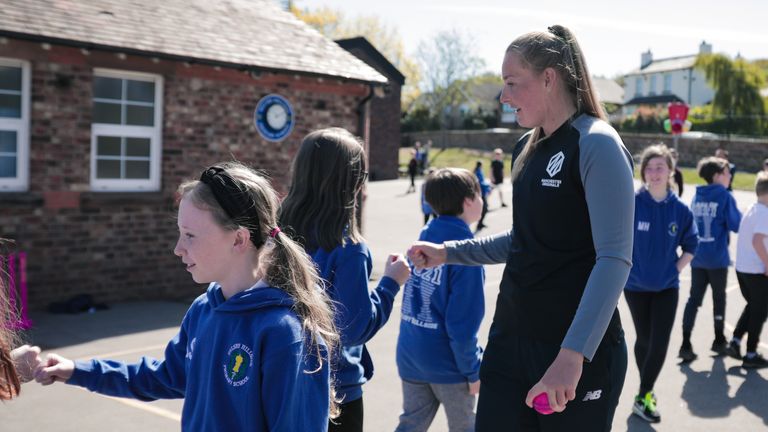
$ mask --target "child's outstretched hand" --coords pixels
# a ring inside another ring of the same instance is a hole
[[[74,362],[56,354],[49,354],[46,359],[35,372],[35,380],[42,385],[49,385],[57,381],[65,382],[71,377],[74,371]]]
[[[447,253],[443,244],[438,244],[421,241],[417,241],[410,247],[407,253],[410,260],[417,269],[429,268],[438,266],[445,263],[447,259]]]
[[[390,254],[385,265],[384,276],[387,276],[395,280],[399,285],[403,285],[408,279],[410,275],[410,268],[405,258],[402,254]]]
[[[28,382],[34,379],[35,370],[41,365],[42,361],[39,356],[41,350],[38,346],[23,345],[11,351],[11,357],[21,382]]]

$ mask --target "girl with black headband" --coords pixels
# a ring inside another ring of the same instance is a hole
[[[205,169],[199,181],[186,182],[179,187],[178,241],[174,250],[197,283],[210,283],[206,293],[195,300],[183,320],[179,333],[168,343],[163,360],[144,357],[137,363],[95,360],[74,362],[56,355],[49,355],[43,368],[38,370],[36,379],[45,385],[62,380],[106,395],[134,398],[146,401],[164,398],[184,398],[181,426],[183,431],[325,431],[330,416],[336,416],[338,409],[330,379],[329,355],[338,343],[330,303],[318,286],[318,275],[310,259],[301,248],[279,229],[276,218],[278,199],[268,180],[245,166],[230,163]]]
[[[632,255],[634,200],[632,158],[614,129],[607,123],[578,43],[567,27],[553,26],[546,32],[533,32],[520,36],[507,47],[502,67],[503,88],[500,101],[516,109],[518,124],[533,129],[522,137],[513,149],[513,229],[493,236],[443,244],[415,243],[408,254],[417,267],[432,267],[443,263],[475,265],[506,263],[489,338],[480,371],[481,384],[476,419],[476,431],[609,431],[624,381],[627,364],[626,346],[616,305],[630,271]]]
[[[290,190],[281,207],[280,222],[282,226],[290,227],[312,257],[326,283],[327,291],[336,304],[336,323],[340,333],[341,343],[334,360],[335,382],[338,386],[341,403],[341,415],[328,428],[332,431],[363,431],[363,385],[373,375],[373,364],[365,345],[389,319],[395,297],[411,273],[403,255],[389,255],[383,276],[375,290],[369,293],[368,284],[372,268],[371,254],[361,234],[358,223],[359,201],[367,176],[364,150],[359,140],[345,129],[331,128],[312,132],[304,138],[293,165],[292,182]]]

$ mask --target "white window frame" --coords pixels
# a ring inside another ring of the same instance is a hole
[[[664,83],[663,94],[671,94],[672,92],[672,75],[671,73],[668,73],[664,74]]]
[[[16,178],[0,178],[0,193],[5,192],[14,192],[27,191],[29,187],[30,143],[30,63],[26,61],[16,59],[0,57],[0,66],[20,67],[22,71],[21,110],[21,118],[16,119],[4,117],[0,117],[0,130],[8,130],[15,131],[17,135],[16,162]]]
[[[159,75],[110,69],[96,68],[94,72],[94,77],[101,77],[153,82],[155,86],[154,113],[154,126],[119,125],[102,123],[93,123],[91,133],[91,173],[90,178],[91,190],[99,192],[142,192],[159,191],[161,186],[162,141],[163,77]],[[97,136],[108,136],[130,138],[150,138],[150,160],[149,179],[102,179],[96,178],[97,154]],[[90,104],[93,106],[93,97]]]
[[[647,95],[652,96],[656,94],[657,80],[657,75],[653,73],[650,77],[649,90]]]
[[[636,76],[635,79],[635,95],[638,96],[642,96],[643,94],[643,82],[644,80],[642,76]]]

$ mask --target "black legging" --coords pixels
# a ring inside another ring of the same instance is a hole
[[[636,342],[634,346],[634,353],[641,380],[639,393],[641,396],[653,389],[664,362],[669,344],[671,332],[675,317],[679,292],[678,288],[670,288],[659,292],[640,292],[625,290],[624,294],[630,310],[636,331]]]
[[[329,424],[328,432],[363,432],[363,424],[364,412],[363,399],[360,398],[353,401],[340,405],[341,411],[339,418],[330,421]]]
[[[746,332],[748,336],[746,347],[747,352],[756,352],[761,332],[768,313],[768,277],[763,274],[749,274],[736,271],[741,292],[747,303],[738,321],[733,336],[741,339]]]
[[[715,269],[695,268],[691,268],[691,288],[689,297],[684,310],[683,321],[683,335],[689,337],[694,327],[696,317],[698,310],[702,303],[708,285],[711,285],[712,289],[714,328],[715,340],[725,340],[724,333],[724,319],[726,304],[726,290],[728,267]]]

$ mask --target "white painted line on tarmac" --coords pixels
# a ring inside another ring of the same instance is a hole
[[[726,293],[728,293],[737,289],[738,287],[739,289],[739,285],[737,283],[735,284],[731,284],[726,287]]]
[[[125,405],[145,411],[176,422],[180,423],[181,419],[181,415],[171,411],[151,405],[141,401],[131,399],[114,397],[103,395],[97,393],[98,396],[118,402]],[[82,390],[91,392],[88,389],[81,387],[76,387]]]

